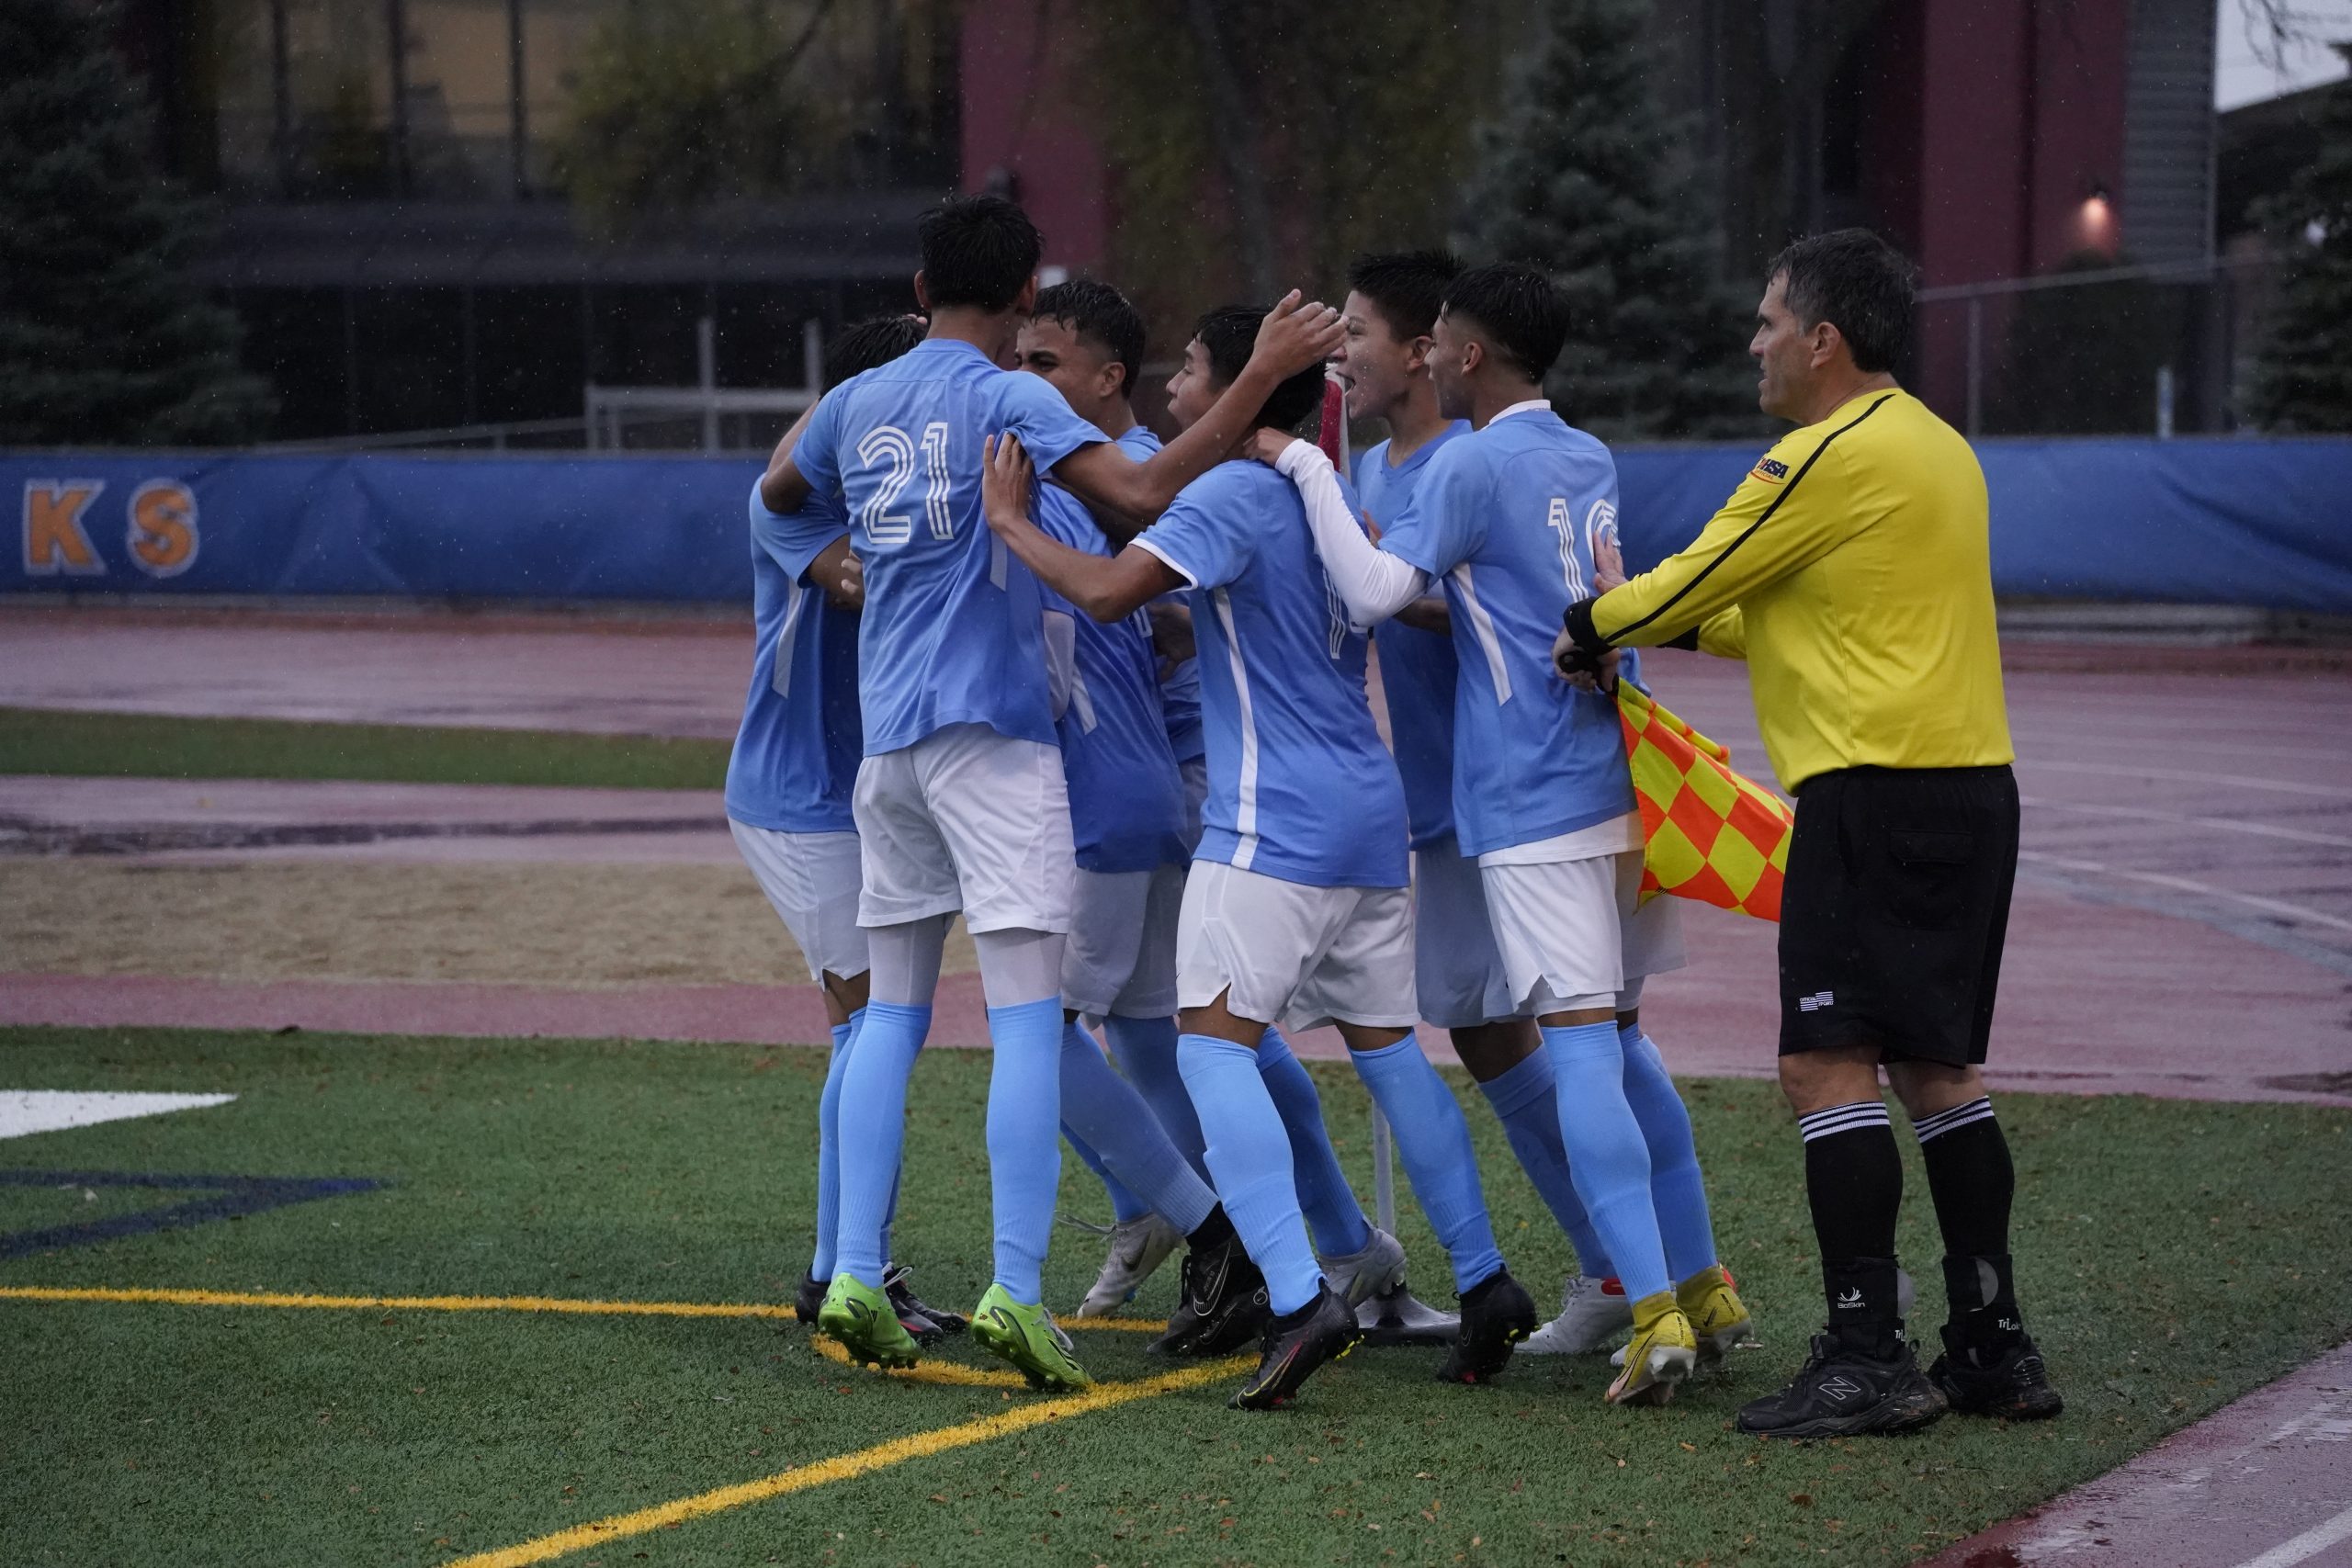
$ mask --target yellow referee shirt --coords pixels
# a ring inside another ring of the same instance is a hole
[[[1816,773],[1861,765],[1925,769],[2011,762],[1990,577],[1986,491],[1980,466],[1965,440],[1908,392],[1889,389],[1855,397],[1823,422],[1790,433],[1758,463],[1689,548],[1590,604],[1591,630],[1612,646],[1681,643],[1748,661],[1760,732],[1778,777],[1791,792]]]

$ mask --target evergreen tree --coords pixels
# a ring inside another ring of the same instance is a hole
[[[1546,30],[1513,78],[1498,118],[1481,130],[1459,243],[1473,259],[1520,261],[1546,270],[1573,311],[1568,343],[1545,390],[1569,422],[1612,439],[1746,434],[1761,428],[1752,370],[1744,353],[1754,300],[1729,288],[1719,276],[1720,245],[1689,153],[1694,129],[1664,113],[1647,84],[1656,68],[1645,38],[1652,17],[1647,0],[1548,0],[1540,9]]]
[[[204,238],[203,209],[154,173],[147,148],[148,119],[136,85],[111,44],[112,8],[81,0],[6,0],[0,13],[0,445],[224,444],[256,434],[271,408],[266,385],[238,369],[238,323],[189,280],[185,267]]]
[[[2265,213],[2266,226],[2276,231],[2288,259],[2250,391],[2249,413],[2264,428],[2298,432],[2352,433],[2352,82],[2338,82],[2318,95],[2319,152]],[[2335,46],[2352,60],[2352,43]]]

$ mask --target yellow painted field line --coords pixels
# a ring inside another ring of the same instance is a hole
[[[1025,1380],[1017,1372],[983,1370],[953,1362],[927,1359],[911,1368],[885,1369],[884,1375],[893,1380],[948,1385],[1025,1389]],[[830,1337],[812,1337],[811,1345],[821,1357],[845,1366],[856,1366],[847,1348]]]
[[[612,1301],[527,1296],[349,1296],[261,1292],[229,1292],[190,1289],[12,1286],[0,1288],[0,1300],[344,1310],[390,1310],[469,1312],[504,1311],[566,1314],[795,1319],[793,1307],[774,1303],[718,1303]],[[1096,1318],[1074,1320],[1063,1325],[1070,1330],[1160,1333],[1166,1325],[1145,1320]]]
[[[506,1548],[454,1560],[445,1568],[517,1568],[794,1493],[858,1477],[907,1461],[989,1441],[1045,1424],[1218,1381],[1247,1366],[1247,1358],[1236,1358],[1132,1382],[1100,1385],[1079,1395],[1018,1406],[996,1415],[913,1435],[752,1481],[583,1524]]]

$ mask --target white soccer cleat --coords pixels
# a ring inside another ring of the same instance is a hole
[[[1561,1313],[1518,1346],[1519,1354],[1580,1355],[1597,1353],[1631,1333],[1633,1323],[1632,1304],[1617,1279],[1581,1275],[1570,1278],[1563,1291]]]
[[[1116,1224],[1110,1228],[1107,1256],[1102,1270],[1073,1315],[1080,1318],[1109,1316],[1130,1301],[1146,1280],[1183,1243],[1183,1235],[1156,1212]]]
[[[1459,1319],[1453,1314],[1442,1312],[1415,1298],[1406,1285],[1406,1254],[1400,1240],[1374,1225],[1366,1247],[1352,1255],[1317,1258],[1328,1286],[1355,1315],[1368,1344],[1379,1346],[1405,1344],[1451,1344],[1458,1334]]]
[[[1405,1282],[1406,1255],[1400,1240],[1375,1226],[1368,1226],[1370,1240],[1364,1248],[1351,1255],[1318,1258],[1326,1284],[1351,1310],[1374,1296],[1391,1292]]]

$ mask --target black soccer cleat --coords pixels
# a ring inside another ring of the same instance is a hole
[[[950,1336],[965,1333],[969,1324],[964,1316],[929,1305],[916,1296],[912,1288],[910,1268],[893,1265],[886,1269],[882,1287],[903,1328],[921,1345],[931,1346]]]
[[[1290,1403],[1308,1376],[1324,1364],[1345,1357],[1363,1337],[1354,1315],[1340,1299],[1318,1282],[1317,1295],[1297,1312],[1266,1320],[1261,1337],[1260,1365],[1227,1404],[1234,1409],[1267,1410],[1279,1408]]]
[[[1811,1353],[1792,1382],[1777,1393],[1747,1404],[1737,1415],[1737,1429],[1753,1435],[1787,1438],[1819,1438],[1901,1434],[1926,1427],[1946,1412],[1945,1399],[1921,1372],[1908,1343],[1898,1343],[1892,1357],[1882,1359],[1848,1349],[1830,1333],[1814,1337]]]
[[[797,1287],[794,1303],[794,1312],[799,1323],[813,1326],[831,1283],[830,1279],[819,1279],[811,1274],[805,1274]]]
[[[1228,1224],[1189,1247],[1182,1263],[1180,1302],[1163,1335],[1148,1348],[1149,1354],[1211,1358],[1241,1348],[1260,1331],[1269,1314],[1263,1277]]]
[[[1438,1380],[1466,1384],[1491,1382],[1507,1367],[1516,1345],[1532,1333],[1539,1323],[1532,1297],[1505,1270],[1500,1269],[1461,1295],[1460,1325],[1453,1346],[1437,1373]]]
[[[2018,1420],[2048,1419],[2064,1410],[2064,1399],[2048,1380],[2045,1362],[2032,1338],[2022,1335],[2005,1348],[1989,1352],[1956,1347],[1948,1330],[1945,1335],[1946,1353],[1936,1359],[1927,1375],[1955,1413]]]

